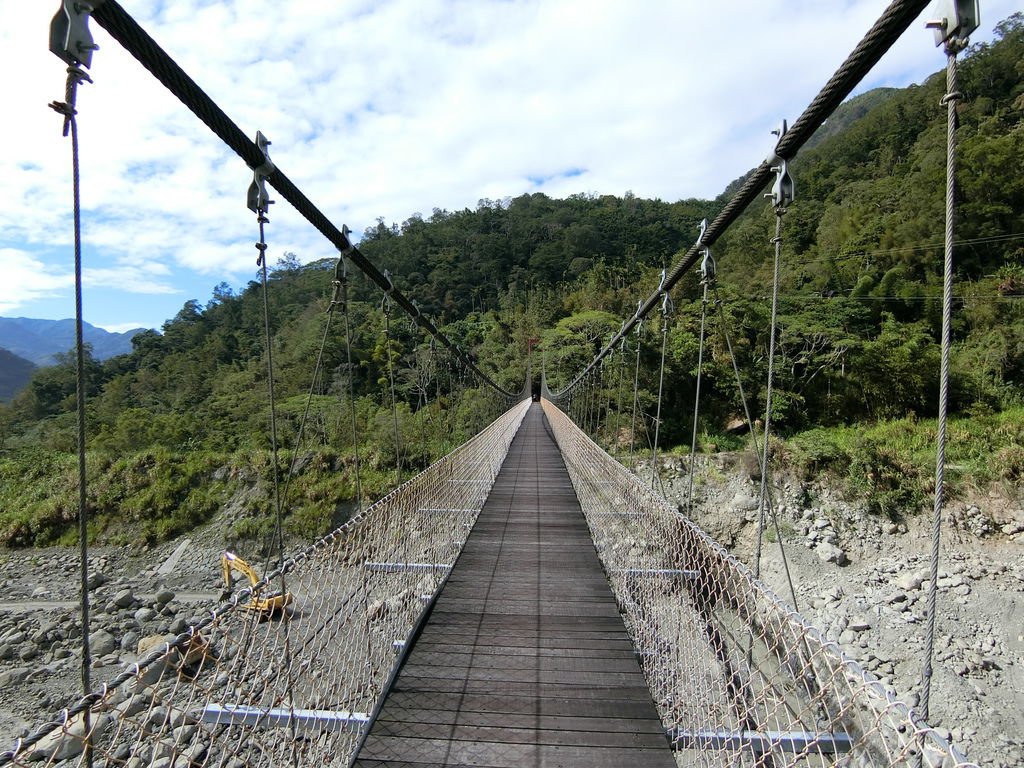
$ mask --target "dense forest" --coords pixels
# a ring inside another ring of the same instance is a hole
[[[798,196],[783,218],[780,325],[773,421],[817,463],[850,463],[837,447],[808,449],[805,436],[825,429],[870,431],[868,425],[933,416],[937,405],[945,153],[944,72],[915,87],[868,92],[843,105],[792,164]],[[400,224],[379,223],[365,231],[359,247],[507,390],[522,389],[530,339],[540,339],[533,368],[543,367],[553,390],[572,379],[658,282],[658,273],[695,241],[700,220],[721,210],[739,179],[717,199],[672,202],[580,193],[561,201],[538,194],[479,202],[475,209],[414,214]],[[269,429],[261,287],[255,280],[237,294],[222,283],[205,304],[190,300],[161,330],[135,336],[131,354],[87,364],[90,493],[96,536],[138,535],[151,540],[178,533],[208,518],[243,489],[267,482]],[[292,533],[312,536],[343,516],[354,494],[354,466],[359,459],[367,500],[394,483],[396,459],[408,470],[423,466],[474,433],[504,402],[487,394],[397,311],[387,318],[377,289],[354,277],[348,311],[353,341],[347,350],[340,309],[331,303],[334,263],[305,264],[290,255],[271,272],[268,292],[283,460],[300,468],[288,505]],[[962,61],[952,407],[966,417],[990,421],[1006,472],[1023,474],[1024,278],[1024,16],[1016,14],[999,25],[994,43],[973,46]],[[775,213],[767,203],[752,206],[717,245],[717,300],[709,304],[698,450],[728,446],[727,431],[743,413],[732,363],[736,361],[745,393],[764,406]],[[43,369],[0,413],[0,542],[18,545],[62,540],[74,518],[74,360]],[[667,324],[662,446],[690,445],[703,290],[696,272],[676,288]],[[649,441],[658,383],[662,328],[654,317],[605,368],[600,399],[614,405],[623,377],[632,401],[632,361],[640,344],[640,438],[604,423],[597,436],[614,450],[633,439]],[[239,536],[266,533],[267,495],[254,494],[235,525]],[[402,444],[393,438],[389,359],[394,375]],[[357,421],[355,440],[350,428],[350,379]],[[309,417],[302,444],[297,435],[308,405]],[[312,377],[323,342],[320,375]]]

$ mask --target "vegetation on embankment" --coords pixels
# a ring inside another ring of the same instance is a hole
[[[796,472],[806,478],[826,478],[853,500],[862,500],[871,512],[894,518],[927,505],[934,489],[938,421],[934,419],[920,420],[910,417],[871,424],[812,429],[792,436],[778,444],[776,462],[781,469]],[[1024,407],[1016,406],[997,413],[978,413],[953,417],[948,421],[945,477],[947,498],[958,498],[972,491],[988,490],[1017,503],[1024,502]]]
[[[267,546],[275,518],[271,451],[254,447],[224,453],[196,446],[176,449],[155,445],[146,449],[124,452],[89,450],[87,464],[87,501],[90,513],[90,537],[106,543],[157,542],[188,532],[225,508],[231,510],[230,535]],[[356,447],[350,443],[338,448],[322,441],[299,450],[282,450],[279,455],[280,481],[286,534],[306,540],[320,536],[346,519],[355,505],[357,480],[365,503],[385,495],[395,484],[397,477],[394,457],[386,441],[367,438]],[[0,454],[0,546],[21,546],[71,543],[77,539],[78,483],[77,453],[23,447]],[[402,449],[403,479],[407,479],[464,439],[453,431],[444,415],[429,407],[412,414],[402,408],[398,418],[410,449]],[[386,427],[359,419],[364,436]],[[372,403],[363,403],[363,413],[383,418]]]
[[[815,466],[856,473],[850,488],[876,492],[879,512],[914,508],[930,481],[921,447],[902,434],[905,425],[925,423],[936,415],[941,307],[945,116],[943,74],[920,85],[865,94],[844,106],[792,165],[798,197],[783,219],[783,261],[773,427]],[[508,391],[521,390],[528,340],[538,338],[552,389],[570,382],[658,283],[658,272],[695,241],[699,221],[718,212],[731,192],[715,200],[665,201],[581,194],[559,201],[537,193],[389,224],[382,220],[365,232],[360,247]],[[204,482],[222,467],[243,469],[270,446],[261,291],[254,281],[238,293],[221,283],[205,305],[192,300],[162,330],[135,336],[132,354],[86,364],[88,442],[98,524],[112,531],[123,516],[138,515],[147,536],[160,538],[207,518],[232,488]],[[350,378],[357,402],[359,451],[385,478],[398,453],[393,437],[389,369],[393,369],[406,467],[420,467],[472,434],[493,414],[493,404],[403,317],[392,315],[389,338],[379,292],[356,276],[351,285],[351,368],[338,306],[316,380],[312,375],[331,305],[333,263],[300,264],[289,256],[272,269],[269,290],[281,446],[322,457],[325,468],[354,454],[348,419]],[[961,66],[960,143],[951,405],[974,442],[993,446],[991,477],[1018,467],[1022,436],[1011,428],[1024,399],[1024,17],[1019,13],[998,25],[996,42],[972,47]],[[764,405],[774,211],[767,205],[753,205],[716,245],[720,290],[709,305],[698,434],[721,435],[744,413],[732,363],[755,412]],[[59,540],[73,529],[68,453],[75,449],[74,366],[68,358],[37,372],[25,389],[0,409],[0,454],[5,464],[0,504],[0,541],[18,544]],[[652,436],[661,360],[662,322],[652,317],[607,364],[589,394],[604,413],[603,440],[627,440],[637,375],[637,446]],[[696,271],[677,285],[667,326],[660,446],[688,445],[692,430],[702,305]],[[296,527],[316,531],[350,492],[344,471],[338,478],[308,481],[313,492],[295,488]],[[296,441],[308,390],[315,395],[303,445]],[[951,463],[965,464],[952,441]],[[104,486],[127,491],[98,496]]]

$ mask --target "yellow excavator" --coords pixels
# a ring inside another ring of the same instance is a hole
[[[292,593],[279,591],[271,592],[263,592],[267,585],[257,589],[260,580],[255,571],[244,559],[229,551],[225,551],[222,556],[222,571],[225,584],[225,590],[223,597],[230,595],[233,585],[233,571],[237,571],[245,576],[253,590],[250,602],[243,607],[256,613],[261,618],[270,618],[281,613],[292,601]]]

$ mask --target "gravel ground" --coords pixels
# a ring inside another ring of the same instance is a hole
[[[939,618],[930,719],[980,764],[1005,767],[1024,765],[1024,501],[994,496],[950,503],[939,582]],[[779,497],[783,538],[801,612],[909,703],[920,687],[930,531],[926,513],[898,525],[870,517],[824,488],[787,480]],[[0,550],[0,750],[70,702],[81,688],[77,549]],[[191,534],[183,547],[181,539],[150,549],[139,546],[94,549],[90,555],[94,685],[111,678],[135,658],[140,639],[177,632],[213,605],[221,587],[219,560],[235,512],[231,504],[218,519]],[[757,485],[741,456],[723,454],[708,458],[698,467],[695,520],[744,561],[751,562],[756,533]],[[791,602],[777,543],[766,543],[762,561],[763,578]],[[663,459],[662,475],[667,496],[683,503],[687,487],[686,468],[680,459]]]
[[[938,583],[938,616],[929,722],[954,740],[978,764],[1010,768],[1024,764],[1024,494],[1016,488],[1017,499],[1003,493],[948,503]],[[921,685],[931,541],[931,510],[899,524],[873,517],[822,487],[789,479],[778,496],[782,537],[800,612],[908,703],[917,705]],[[733,455],[717,455],[699,466],[694,497],[694,520],[749,565],[754,560],[759,482],[743,469],[751,463]],[[764,542],[761,577],[788,602],[793,603],[777,541]],[[678,459],[667,459],[661,469],[667,496],[682,504],[686,498],[688,465]]]

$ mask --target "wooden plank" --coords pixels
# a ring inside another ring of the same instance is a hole
[[[630,765],[671,768],[675,762],[600,563],[558,450],[545,430],[539,405],[530,410],[451,575],[354,763],[359,766],[553,766],[597,768]]]
[[[369,760],[387,761],[389,766],[400,760],[409,764],[463,765],[484,768],[520,768],[524,766],[538,766],[544,768],[621,768],[628,765],[676,767],[674,762],[664,763],[665,748],[598,747],[580,744],[570,745],[527,744],[399,737],[392,736],[385,738],[369,738],[356,765],[363,765],[364,755]]]
[[[651,702],[650,691],[644,683],[642,677],[632,686],[573,685],[558,683],[539,683],[516,681],[505,682],[498,688],[492,681],[482,680],[455,680],[432,677],[403,676],[396,683],[396,690],[417,691],[430,694],[439,693],[482,693],[499,692],[506,695],[562,698],[587,699],[598,697],[618,699],[626,699],[637,702]]]
[[[382,713],[380,717],[382,721],[410,723],[498,727],[549,730],[641,733],[665,735],[660,725],[646,718],[562,716],[545,714],[485,711],[457,709],[439,709],[419,710],[400,708],[402,718],[396,721],[391,714]]]
[[[557,723],[560,727],[547,729],[535,727],[514,727],[505,723],[489,725],[424,723],[417,720],[395,721],[379,721],[375,727],[375,737],[421,738],[431,740],[444,738],[451,741],[484,742],[507,744],[560,745],[575,745],[586,744],[593,747],[615,747],[664,748],[666,741],[664,733],[659,731],[635,731],[620,729],[616,731],[597,729],[583,730],[564,726],[572,721],[564,719]]]
[[[497,693],[488,692],[475,694],[463,692],[447,693],[436,692],[429,699],[429,709],[436,712],[453,712],[463,716],[469,713],[485,714],[492,713],[517,715],[526,714],[537,717],[569,717],[622,719],[632,722],[649,718],[650,702],[608,697],[576,699],[554,696],[541,698],[530,694],[519,696],[505,692]],[[417,712],[424,701],[421,693],[393,690],[380,717],[393,719],[407,712]]]

